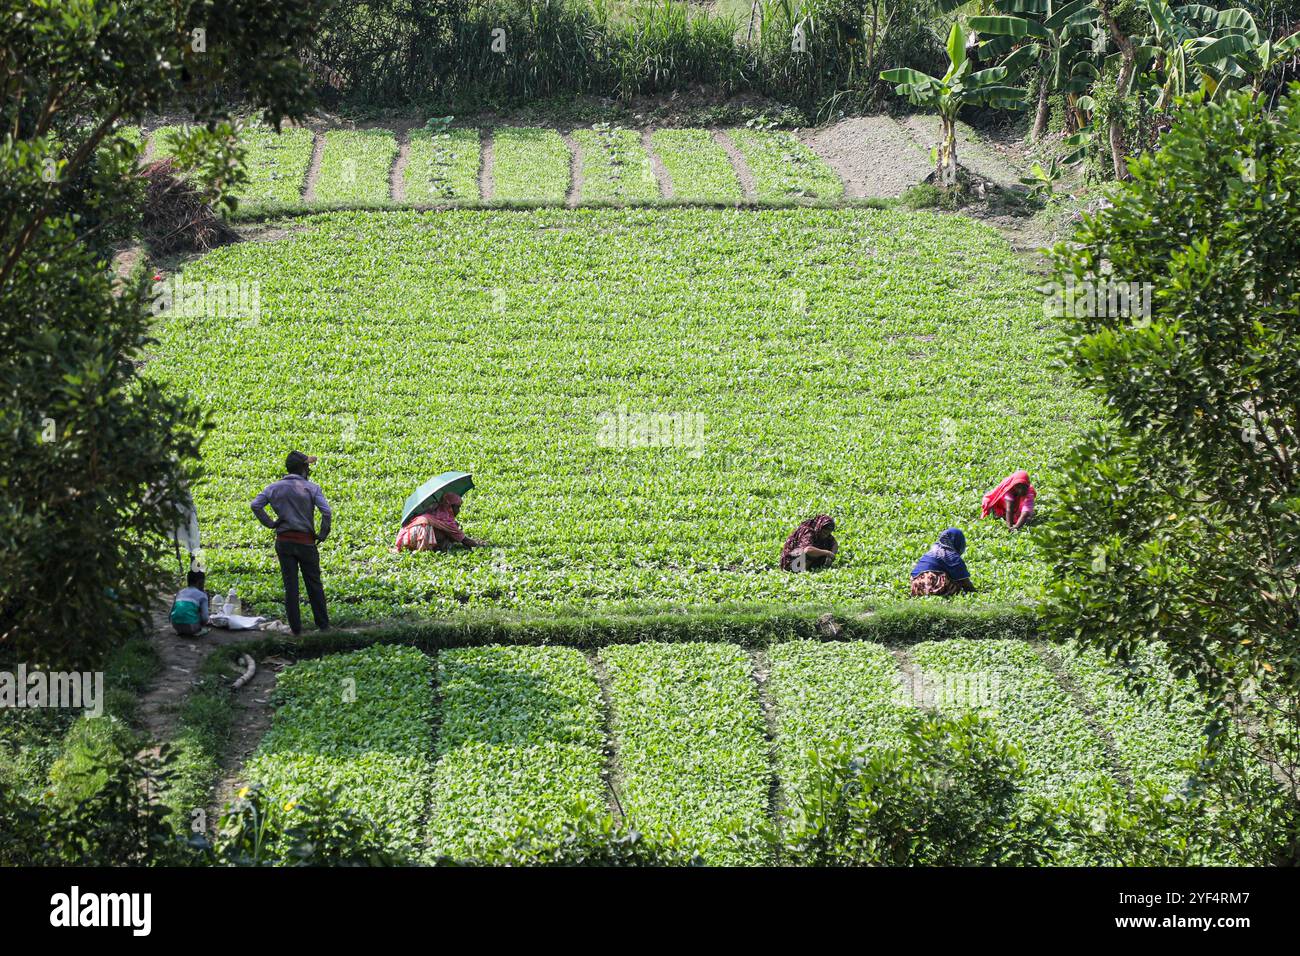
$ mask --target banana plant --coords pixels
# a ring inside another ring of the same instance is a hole
[[[936,179],[943,190],[953,189],[957,182],[956,118],[961,108],[968,105],[983,105],[1010,109],[1019,108],[1024,105],[1025,90],[1006,83],[1009,71],[1005,65],[976,71],[967,53],[967,33],[958,22],[954,22],[947,41],[947,49],[950,65],[943,77],[937,78],[910,68],[897,68],[882,72],[881,79],[896,84],[895,93],[906,97],[914,105],[933,109],[939,114],[941,127],[936,159]]]
[[[1212,86],[1217,81],[1203,69],[1199,69],[1196,60],[1198,52],[1214,41],[1213,30],[1219,12],[1195,3],[1174,9],[1163,0],[1144,0],[1146,9],[1152,20],[1153,32],[1148,43],[1142,49],[1158,59],[1162,79],[1156,109],[1164,111],[1179,97],[1209,81]]]
[[[1258,97],[1267,76],[1276,66],[1300,53],[1300,31],[1274,42],[1258,26],[1252,15],[1242,7],[1220,10],[1194,3],[1172,8],[1165,0],[1143,0],[1154,25],[1150,51],[1159,56],[1163,78],[1158,108],[1163,109],[1184,93],[1203,88],[1212,99],[1221,97],[1229,91],[1249,86],[1253,97]]]
[[[1206,72],[1205,84],[1213,97],[1220,97],[1224,92],[1249,85],[1252,99],[1257,99],[1262,90],[1265,79],[1276,66],[1300,54],[1300,30],[1274,42],[1261,30],[1250,13],[1243,9],[1236,8],[1217,12],[1215,33],[1195,51],[1194,59],[1197,66]]]
[[[1014,75],[1036,63],[1042,76],[1032,136],[1036,141],[1046,132],[1050,92],[1065,92],[1073,107],[1076,98],[1087,91],[1098,76],[1091,42],[1097,27],[1098,11],[1093,0],[1071,0],[1062,4],[1055,0],[994,0],[992,6],[999,14],[971,17],[971,29],[990,38],[980,45],[981,55],[987,57],[1009,52],[1003,63]]]

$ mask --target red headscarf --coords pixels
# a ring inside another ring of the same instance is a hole
[[[815,539],[824,534],[829,537],[835,526],[834,518],[825,514],[816,516],[801,523],[787,538],[783,547],[780,562],[781,570],[790,570],[793,553],[814,543]],[[831,538],[829,543],[833,543],[835,539]]]
[[[987,517],[992,514],[999,518],[1006,518],[1007,501],[1012,491],[1023,484],[1025,492],[1016,503],[1016,512],[1011,516],[1013,522],[1018,521],[1022,512],[1033,510],[1036,493],[1025,470],[1019,470],[1006,477],[996,488],[983,496],[981,517]]]

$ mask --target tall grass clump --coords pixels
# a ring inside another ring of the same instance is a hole
[[[933,66],[942,50],[925,17],[925,0],[758,0],[747,17],[714,13],[681,0],[445,0],[433,4],[415,0],[338,0],[310,53],[310,61],[353,102],[361,104],[436,103],[453,107],[530,101],[560,95],[632,96],[703,87],[725,94],[750,92],[813,108],[873,105],[887,92],[877,78],[884,65]]]

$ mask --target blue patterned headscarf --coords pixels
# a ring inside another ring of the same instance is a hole
[[[926,571],[932,571],[946,574],[953,581],[969,580],[970,575],[962,558],[966,545],[964,533],[959,528],[949,528],[941,534],[937,542],[915,564],[911,572],[912,578]]]

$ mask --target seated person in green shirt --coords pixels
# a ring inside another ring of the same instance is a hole
[[[205,590],[205,573],[191,570],[187,576],[187,585],[178,592],[171,608],[169,617],[175,632],[182,636],[200,636],[207,633],[210,609],[208,595]]]

